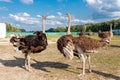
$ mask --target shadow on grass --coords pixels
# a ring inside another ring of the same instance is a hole
[[[105,77],[110,78],[117,80],[120,80],[120,76],[118,76],[111,74],[106,73],[94,70],[92,70],[92,72]]]
[[[16,59],[14,60],[4,60],[0,59],[0,63],[1,63],[5,66],[12,67],[16,67],[17,66],[23,68],[24,64],[24,59],[22,58],[13,57]]]
[[[94,73],[100,75],[104,77],[109,78],[116,80],[120,80],[120,76],[118,76],[111,74],[103,72],[98,71],[96,70],[92,70],[91,74],[92,73]],[[89,70],[87,68],[86,71],[88,73],[87,71]],[[81,69],[83,68],[79,68],[77,69]]]
[[[62,69],[68,68],[69,65],[68,64],[64,64],[59,62],[48,62],[50,61],[40,62],[33,59],[36,63],[32,63],[31,66],[36,69],[38,69],[44,71],[49,72],[51,71],[48,71],[45,67],[57,68]],[[0,59],[0,63],[1,63],[5,66],[12,67],[16,67],[17,66],[21,68],[26,69],[22,66],[24,66],[24,59],[22,58],[13,57],[16,59],[14,60],[4,60]]]
[[[43,71],[49,72],[51,71],[48,71],[45,67],[55,68],[64,69],[68,68],[69,66],[70,65],[58,62],[50,62],[48,61],[42,62],[34,60],[36,63],[31,64],[32,67],[36,69],[39,69]]]
[[[118,45],[110,45],[110,47],[120,48],[120,46]]]

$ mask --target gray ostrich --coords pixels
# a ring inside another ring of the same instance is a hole
[[[62,36],[58,39],[57,43],[57,47],[60,52],[65,56],[63,57],[66,57],[70,59],[72,59],[74,57],[74,53],[76,53],[78,57],[81,57],[83,64],[83,70],[82,75],[85,75],[85,65],[86,59],[88,59],[89,65],[89,70],[91,73],[91,64],[90,66],[91,62],[91,58],[89,54],[92,53],[94,53],[98,51],[98,49],[106,45],[107,43],[107,41],[101,40],[92,39],[92,38],[84,36],[74,37],[68,33],[70,33],[70,20],[69,20],[70,18],[69,13],[66,14],[68,18],[68,30],[67,35]]]

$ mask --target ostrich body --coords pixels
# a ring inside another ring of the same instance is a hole
[[[84,36],[80,36],[78,37],[74,37],[73,40],[74,47],[75,51],[79,54],[78,55],[82,57],[83,65],[83,73],[82,73],[84,76],[85,72],[85,65],[86,57],[88,59],[89,67],[89,72],[91,72],[91,66],[90,68],[91,64],[91,59],[89,53],[96,53],[99,51],[97,50],[103,47],[107,44],[108,44],[107,41],[99,40],[94,39],[89,37]]]
[[[71,59],[74,57],[74,53],[77,54],[78,57],[82,57],[83,65],[83,70],[82,75],[85,75],[85,62],[87,57],[89,64],[89,70],[91,73],[90,63],[91,65],[91,59],[89,54],[87,53],[93,53],[97,52],[98,49],[106,45],[107,43],[107,41],[101,40],[91,39],[93,38],[87,37],[82,35],[78,37],[74,37],[71,35],[65,35],[61,37],[60,37],[57,42],[57,47],[60,52],[65,56],[63,57],[67,57]],[[68,27],[69,29],[69,24]],[[68,21],[69,23],[69,20]]]
[[[73,57],[73,55],[74,45],[72,40],[73,36],[71,35],[65,35],[61,37],[60,37],[57,42],[57,47],[58,49],[64,56],[65,57],[72,59]]]
[[[47,42],[47,38],[45,34],[45,33],[37,31],[36,33],[35,31],[35,35],[32,35],[26,36],[22,38],[12,37],[10,40],[10,41],[13,45],[14,49],[17,51],[19,51],[25,54],[25,68],[29,70],[30,71],[31,71],[30,68],[30,54],[33,53],[39,53],[44,50],[45,50],[48,44]]]

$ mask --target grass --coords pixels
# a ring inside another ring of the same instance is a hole
[[[120,40],[120,36],[114,36],[111,42],[111,46],[107,48],[104,48],[99,51],[99,53],[91,53],[92,62],[91,65],[92,69],[92,73],[88,73],[87,68],[88,70],[88,66],[86,62],[86,75],[82,77],[81,76],[77,76],[81,73],[82,73],[82,64],[81,60],[75,57],[74,56],[73,60],[69,60],[63,57],[63,55],[59,52],[57,48],[56,43],[50,44],[48,45],[47,49],[39,54],[32,54],[31,57],[37,61],[32,61],[32,71],[33,69],[34,73],[29,73],[23,69],[21,71],[21,67],[9,67],[14,65],[19,66],[24,65],[20,62],[23,62],[23,58],[24,58],[23,54],[18,53],[14,52],[12,47],[9,45],[0,45],[0,54],[1,52],[0,59],[0,63],[1,68],[0,71],[2,72],[6,70],[9,72],[4,75],[5,74],[1,74],[7,78],[7,76],[12,75],[12,76],[16,76],[16,73],[19,69],[19,74],[20,76],[25,78],[26,77],[30,77],[30,75],[34,76],[34,78],[29,79],[32,80],[38,80],[37,77],[44,77],[47,79],[41,79],[44,80],[120,80]],[[47,36],[48,40],[53,41],[57,41],[57,39],[61,36]],[[10,56],[15,56],[20,60],[15,60],[15,58],[12,59],[12,57]],[[96,36],[92,36],[93,38],[98,39],[100,39]],[[6,66],[1,66],[2,63],[5,63]],[[10,76],[9,79],[9,80],[13,78],[14,80],[14,78]],[[10,59],[11,59],[13,60],[7,60]],[[3,60],[1,59],[4,58]],[[27,74],[22,74],[25,73]],[[20,80],[22,79],[17,79]],[[27,80],[27,78],[25,79]],[[4,61],[6,62],[3,62]],[[9,63],[10,62],[12,63]]]
[[[111,42],[111,46],[107,48],[102,49],[98,52],[100,53],[95,53],[91,54],[92,60],[92,68],[93,72],[90,74],[88,74],[87,72],[86,77],[82,78],[82,79],[91,80],[118,80],[120,79],[119,75],[120,75],[120,51],[119,53],[120,49],[120,41],[117,40],[120,40],[120,36],[114,36]],[[50,52],[52,53],[51,57],[53,57],[55,61],[59,61],[63,63],[69,64],[71,66],[69,67],[64,71],[68,71],[69,72],[64,72],[64,75],[68,75],[67,74],[71,75],[70,72],[76,74],[82,73],[81,72],[81,70],[78,70],[83,67],[81,65],[83,64],[80,62],[75,62],[79,60],[78,58],[75,58],[71,61],[67,60],[63,57],[61,57],[63,56],[59,54],[61,54],[56,48],[56,44],[51,44],[53,45],[49,45],[50,47],[48,51],[45,53]],[[55,74],[56,73],[60,70],[53,69],[51,70],[54,70]],[[98,39],[100,39],[96,36],[92,36],[93,38]],[[53,37],[49,37],[49,38],[54,39]],[[86,67],[88,70],[87,64]],[[60,37],[55,37],[58,38]],[[60,56],[55,56],[58,55]],[[52,47],[52,51],[51,49]],[[76,75],[72,75],[74,76]],[[73,77],[75,78],[77,77]],[[80,79],[81,80],[81,77]]]
[[[47,36],[47,38],[49,41],[53,41],[53,42],[57,41],[60,36]]]

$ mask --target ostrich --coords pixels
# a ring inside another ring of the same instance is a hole
[[[70,29],[70,25],[71,17],[69,13],[68,14],[67,12],[66,17],[68,17],[68,26],[67,35],[64,35],[60,37],[57,41],[57,47],[60,52],[63,53],[64,56],[71,59],[73,58],[73,53],[74,47],[72,39],[73,37],[71,34]]]
[[[113,36],[112,28],[112,24],[110,24],[110,31],[101,32],[101,31],[98,32],[98,36],[104,40],[106,40],[111,41],[111,40]]]
[[[65,56],[63,57],[66,57],[70,59],[72,59],[74,57],[74,53],[78,54],[77,55],[77,57],[82,57],[83,66],[83,70],[82,75],[85,75],[85,63],[86,59],[88,59],[89,65],[89,70],[91,73],[91,68],[90,63],[91,65],[91,59],[89,53],[93,53],[97,52],[98,49],[106,45],[107,43],[107,41],[93,39],[89,37],[84,36],[74,37],[71,35],[65,35],[61,37],[60,37],[57,42],[57,47],[60,52]],[[69,29],[67,30],[70,30],[69,26],[71,25],[68,25],[68,27]],[[68,22],[70,21],[69,19]]]
[[[77,52],[78,56],[81,56],[82,57],[83,65],[83,73],[81,74],[85,75],[85,65],[86,59],[88,59],[89,65],[89,72],[91,72],[91,67],[90,63],[91,65],[91,60],[90,53],[97,53],[99,49],[103,47],[108,44],[108,42],[106,39],[105,41],[101,40],[97,40],[89,37],[84,36],[80,36],[78,37],[74,37],[72,41],[73,41],[74,47],[74,51]]]
[[[25,54],[25,69],[28,69],[26,70],[31,71],[30,68],[30,54],[33,53],[39,53],[47,48],[48,43],[47,42],[47,38],[45,33],[43,32],[45,32],[43,28],[42,31],[38,31],[34,32],[34,35],[29,35],[21,38],[13,37],[10,39],[10,41],[13,45],[16,50],[18,51],[18,50]]]

